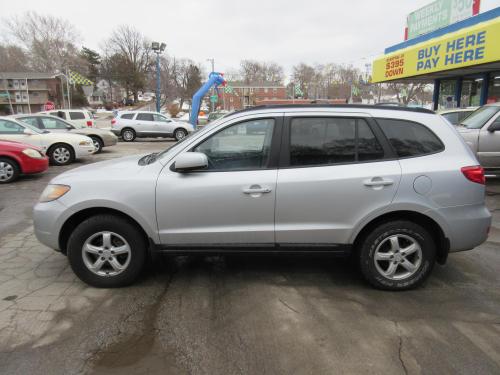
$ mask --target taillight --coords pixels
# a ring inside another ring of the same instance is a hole
[[[466,166],[468,167],[463,167],[462,166],[461,171],[467,179],[473,182],[485,185],[485,180],[484,169],[480,166]]]
[[[89,119],[86,123],[88,127],[92,127],[93,126],[93,122],[90,120]]]
[[[116,123],[116,119],[112,119],[111,121],[111,125],[114,125]]]

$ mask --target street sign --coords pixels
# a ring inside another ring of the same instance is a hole
[[[463,20],[479,13],[480,0],[437,0],[411,13],[407,17],[407,39],[411,39],[423,34],[428,33],[456,22]]]
[[[212,103],[216,103],[218,101],[218,97],[217,95],[214,95],[210,96],[210,102]]]
[[[50,110],[54,110],[55,108],[55,104],[53,102],[49,101],[48,101],[44,104],[44,110],[46,111]]]

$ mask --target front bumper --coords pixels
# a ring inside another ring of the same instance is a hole
[[[42,203],[36,204],[33,210],[34,232],[38,240],[43,244],[55,250],[60,250],[59,241],[59,236],[61,228],[66,219],[73,213],[58,200]]]
[[[29,158],[28,156],[24,156],[26,157],[23,157],[23,162],[21,166],[23,175],[24,174],[30,174],[43,172],[47,170],[49,165],[49,158],[45,155],[44,158],[35,159],[37,158]]]
[[[93,145],[91,146],[79,146],[75,147],[75,158],[82,158],[87,157],[95,153],[95,149]]]

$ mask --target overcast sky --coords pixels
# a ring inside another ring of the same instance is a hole
[[[119,24],[132,24],[150,39],[167,42],[167,53],[177,57],[187,57],[204,64],[208,71],[209,64],[205,59],[213,57],[216,61],[216,70],[224,71],[230,68],[237,68],[241,59],[254,59],[266,61],[274,61],[283,65],[289,74],[293,65],[300,62],[311,64],[333,62],[361,66],[383,52],[384,48],[402,41],[406,15],[410,12],[431,2],[430,0],[349,0],[345,1],[325,0],[256,0],[250,1],[228,0],[168,0],[154,1],[150,0],[132,1],[89,0],[85,1],[52,0],[48,1],[32,0],[11,1],[1,0],[1,16],[7,18],[31,10],[68,19],[78,30],[82,37],[81,44],[98,50],[102,41]],[[481,0],[481,12],[500,6],[500,0]]]

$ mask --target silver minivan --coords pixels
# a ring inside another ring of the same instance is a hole
[[[444,264],[450,252],[472,249],[486,240],[492,217],[485,206],[485,181],[483,171],[471,150],[448,121],[428,110],[391,107],[357,106],[263,106],[236,112],[217,120],[163,152],[106,161],[77,168],[55,177],[46,188],[34,210],[35,234],[41,242],[67,255],[72,269],[86,283],[99,287],[116,287],[131,284],[140,273],[149,253],[193,254],[264,253],[325,253],[351,256],[356,259],[366,280],[377,288],[392,290],[410,289],[419,285],[428,277],[435,263]]]

